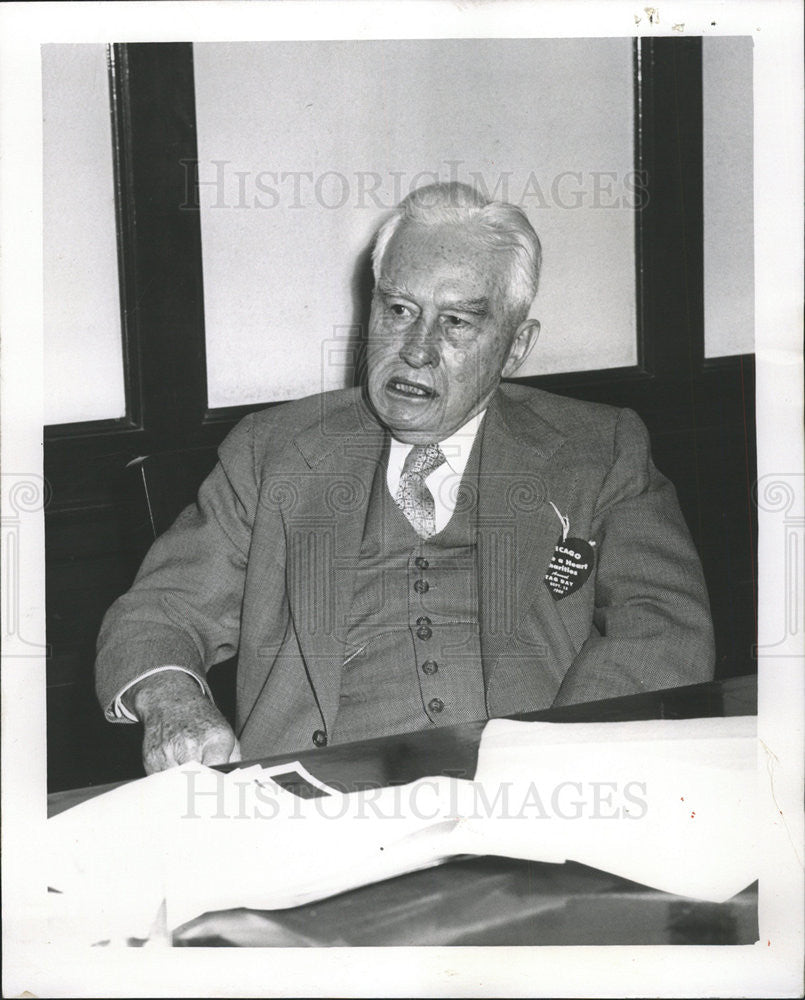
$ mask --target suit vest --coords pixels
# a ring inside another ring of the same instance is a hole
[[[339,705],[332,742],[358,740],[487,718],[480,644],[477,552],[474,505],[478,488],[466,489],[467,483],[478,483],[478,439],[463,477],[456,509],[444,529],[427,540],[419,537],[390,495],[386,483],[387,461],[378,463],[367,510],[349,623]]]

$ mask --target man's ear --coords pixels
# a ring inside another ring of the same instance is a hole
[[[540,330],[540,322],[535,319],[528,319],[518,326],[510,348],[508,356],[502,370],[502,377],[510,377],[521,367],[538,338]]]

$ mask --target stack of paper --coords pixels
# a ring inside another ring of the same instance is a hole
[[[666,891],[721,903],[757,879],[757,756],[755,716],[705,719],[588,724],[525,723],[494,719],[484,728],[473,794],[472,812],[465,806],[469,821],[461,824],[455,836],[467,853],[492,853],[541,861],[576,861]]]
[[[408,785],[343,794],[326,786],[297,763],[266,769],[255,766],[224,774],[194,763],[135,781],[50,819],[51,846],[46,875],[53,890],[53,936],[71,934],[86,942],[169,939],[169,931],[205,912],[236,907],[274,909],[293,906],[443,861],[457,854],[494,854],[550,862],[578,861],[666,891],[717,901],[727,899],[756,878],[755,817],[756,752],[753,718],[587,724],[490,722],[483,733],[475,781],[430,776]]]

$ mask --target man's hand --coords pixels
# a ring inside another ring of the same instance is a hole
[[[229,724],[192,678],[182,671],[171,670],[158,673],[145,678],[131,689],[125,696],[144,725],[143,760],[146,773],[149,774],[191,761],[198,761],[210,766],[241,759],[238,742]]]

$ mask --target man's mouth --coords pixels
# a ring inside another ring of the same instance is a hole
[[[431,387],[403,379],[392,378],[387,382],[386,389],[392,392],[413,399],[428,399],[433,397],[436,393]]]

